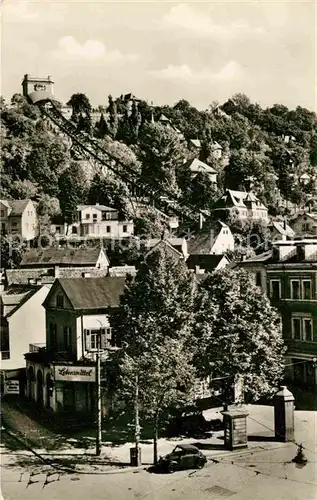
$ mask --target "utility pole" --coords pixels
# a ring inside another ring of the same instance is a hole
[[[139,386],[138,375],[136,375],[135,380],[135,436],[136,462],[136,466],[137,466],[141,465],[140,454],[139,442],[140,440],[140,434],[139,413]]]
[[[99,333],[97,337],[97,343],[96,366],[96,377],[97,399],[97,419],[96,440],[96,456],[100,456],[101,450],[101,390],[100,355],[101,333],[101,327]]]

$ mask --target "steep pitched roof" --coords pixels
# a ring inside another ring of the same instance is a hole
[[[10,311],[6,316],[7,318],[10,317],[18,310],[34,295],[40,290],[41,286],[37,286],[39,287],[34,287],[29,293],[25,295],[19,303],[12,309]],[[43,285],[43,286],[47,288],[47,293],[52,285],[47,284]]]
[[[147,257],[147,256],[156,251],[159,247],[164,246],[165,249],[175,257],[179,259],[183,259],[183,254],[177,250],[173,245],[166,240],[165,239],[160,239],[144,256],[145,261]]]
[[[190,143],[192,143],[195,147],[200,148],[201,146],[201,141],[198,139],[190,139]]]
[[[214,207],[223,208],[227,207],[236,206],[242,208],[246,208],[245,202],[258,202],[258,208],[266,209],[266,207],[260,202],[258,198],[254,193],[250,192],[243,191],[239,191],[227,189],[223,195],[216,201]]]
[[[24,199],[22,200],[8,200],[7,202],[9,205],[11,209],[10,216],[18,216],[22,215],[26,207],[30,200],[28,199]]]
[[[198,172],[212,174],[217,174],[217,171],[215,170],[211,167],[197,158],[194,159],[189,161],[187,164],[191,172],[196,173],[200,173]]]
[[[286,223],[286,227],[284,227],[284,224],[280,222],[276,221],[272,221],[272,223],[267,227],[271,227],[276,229],[276,231],[282,235],[290,237],[292,237],[295,235],[295,231],[288,225]]]
[[[20,267],[43,265],[50,266],[59,265],[70,266],[74,265],[89,266],[87,265],[95,266],[101,251],[101,248],[65,248],[49,247],[51,248],[39,249],[32,249],[24,254],[21,262]]]
[[[165,116],[167,115],[161,114],[160,118],[159,119],[160,122],[167,122],[171,123],[171,120],[167,117]]]
[[[0,296],[1,302],[4,308],[4,316],[7,317],[11,316],[14,312],[30,298],[39,289],[37,288],[27,289],[21,290],[13,288],[8,290]]]
[[[92,310],[118,307],[120,303],[120,297],[124,291],[125,283],[125,277],[103,277],[101,278],[61,278],[56,280],[51,290],[51,293],[59,284],[64,291],[74,310]],[[50,292],[43,304],[45,306],[48,302],[50,296]]]

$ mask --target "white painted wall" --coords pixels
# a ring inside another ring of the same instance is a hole
[[[29,344],[36,343],[46,343],[46,331],[45,310],[42,304],[48,293],[51,285],[44,285],[14,313],[8,318],[10,351],[10,359],[1,361],[1,366],[3,370],[23,368],[26,366],[24,354],[29,352]]]
[[[219,233],[216,237],[213,245],[210,252],[212,254],[218,254],[216,255],[223,254],[229,250],[234,250],[234,238],[232,233],[229,227],[224,228],[222,227]]]

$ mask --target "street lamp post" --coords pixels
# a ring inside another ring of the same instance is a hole
[[[96,365],[96,381],[97,403],[97,417],[96,440],[96,456],[100,456],[101,452],[101,443],[102,427],[101,423],[102,417],[101,392],[101,376],[100,353],[101,341],[102,329],[102,325],[100,321],[100,328],[97,337],[97,342]]]

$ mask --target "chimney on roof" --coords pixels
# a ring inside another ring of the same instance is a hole
[[[283,227],[286,232],[287,226],[286,216],[283,221]]]
[[[58,278],[60,274],[59,269],[59,265],[55,265],[54,270],[54,277],[57,278]]]

